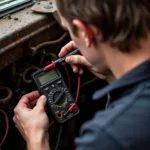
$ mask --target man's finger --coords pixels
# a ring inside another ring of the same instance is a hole
[[[35,107],[36,104],[38,99],[36,99],[30,102],[30,107],[31,109]],[[39,97],[38,96],[38,98],[39,98]]]
[[[24,96],[28,99],[32,101],[33,100],[37,99],[40,95],[38,91],[34,91],[25,95]]]
[[[32,92],[27,94],[22,97],[18,104],[19,105],[24,105],[28,106],[31,104],[29,103],[36,99],[40,97],[38,96],[40,96],[38,91],[34,91]]]
[[[88,62],[84,56],[78,55],[72,55],[74,56],[69,56],[66,58],[66,62],[70,64],[77,65],[85,66],[90,67],[90,63]]]
[[[16,117],[14,115],[13,120],[13,122],[16,123]]]
[[[74,73],[77,73],[79,69],[79,67],[75,65],[72,65],[72,69]]]
[[[59,54],[59,57],[62,57],[66,55],[71,51],[77,48],[76,44],[72,41],[69,42],[69,43],[64,46],[61,50]]]
[[[81,76],[84,72],[85,71],[81,68],[79,68],[79,73]]]
[[[38,106],[40,108],[44,108],[46,104],[46,96],[42,95],[38,100],[36,105],[36,109]]]

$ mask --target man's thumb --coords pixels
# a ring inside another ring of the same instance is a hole
[[[43,109],[46,104],[46,96],[42,95],[42,97],[41,95],[37,102],[37,105],[35,106],[39,107],[43,107]]]

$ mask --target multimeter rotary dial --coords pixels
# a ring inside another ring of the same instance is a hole
[[[58,87],[53,89],[49,92],[48,96],[49,96],[48,100],[50,103],[51,107],[56,108],[58,108],[65,107],[67,104],[71,99],[70,95],[66,88],[62,87]]]

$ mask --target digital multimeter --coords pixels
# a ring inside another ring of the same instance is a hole
[[[32,74],[33,81],[34,81],[40,93],[41,94],[45,95],[47,97],[47,101],[48,107],[52,113],[54,117],[58,123],[63,123],[70,119],[79,113],[79,109],[76,104],[76,106],[75,109],[71,112],[68,111],[68,110],[71,106],[75,104],[75,101],[68,89],[62,76],[60,72],[57,68],[50,70],[45,70],[44,68],[42,69],[41,69]]]

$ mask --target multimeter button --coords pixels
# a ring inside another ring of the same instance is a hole
[[[48,91],[50,89],[48,87],[44,89],[44,91]]]
[[[53,88],[56,86],[53,84],[50,86]]]
[[[58,81],[57,84],[61,84],[62,82],[63,81]]]

